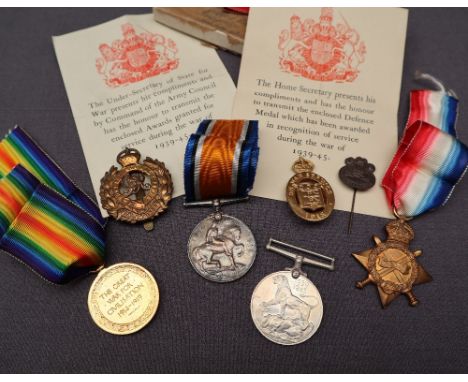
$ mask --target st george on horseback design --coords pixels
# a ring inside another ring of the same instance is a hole
[[[201,275],[211,281],[224,282],[232,281],[241,277],[249,270],[255,258],[255,240],[249,229],[239,220],[231,216],[223,215],[222,219],[209,218],[204,220],[195,228],[189,241],[189,258],[196,271]]]

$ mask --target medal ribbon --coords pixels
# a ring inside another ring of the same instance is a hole
[[[187,144],[184,161],[184,178],[186,197],[186,202],[208,200],[229,197],[246,197],[253,186],[259,152],[258,143],[258,121],[240,120],[204,120],[200,124],[195,134],[191,135]]]
[[[0,247],[28,266],[50,282],[62,284],[95,270],[103,265],[105,241],[103,220],[98,221],[93,215],[97,207],[83,192],[76,187],[47,155],[21,130],[17,128],[0,143]],[[25,167],[27,166],[41,176],[37,177]],[[47,184],[40,183],[42,179],[47,179]],[[6,172],[13,165],[12,171]]]
[[[385,190],[388,203],[401,216],[413,217],[441,206],[447,202],[455,187],[466,171],[468,164],[468,148],[458,140],[455,128],[458,104],[458,100],[444,91],[422,90],[411,91],[410,98],[410,112],[403,136],[396,153],[382,181],[382,186]]]
[[[101,225],[105,225],[105,220],[102,216],[98,207],[84,192],[79,189],[59,167],[32,139],[24,130],[19,127],[15,127],[0,143],[0,178],[5,176],[9,172],[18,164],[20,164],[41,182],[60,193],[66,198],[73,202],[93,216]]]

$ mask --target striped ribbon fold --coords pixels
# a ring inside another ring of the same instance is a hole
[[[389,204],[400,216],[413,217],[434,209],[443,205],[447,202],[452,193],[454,188],[461,179],[466,171],[468,164],[468,148],[457,139],[455,124],[457,116],[458,100],[444,91],[422,90],[415,90],[410,93],[410,112],[403,136],[396,153],[383,179],[382,184]]]
[[[88,196],[78,189],[66,175],[58,167],[34,142],[23,130],[17,128],[0,142],[0,247],[25,264],[49,281],[62,284],[103,266],[105,239],[103,220],[97,207]]]
[[[92,215],[101,225],[105,225],[106,220],[102,216],[98,206],[84,192],[80,190],[60,168],[35,142],[24,130],[19,127],[15,127],[0,143],[0,177],[4,176],[18,164],[20,164],[37,178],[41,182],[60,193],[65,197]]]
[[[216,199],[228,197],[246,197],[253,186],[259,152],[258,143],[258,121],[240,120],[204,120],[200,124],[195,134],[191,135],[186,147],[184,162],[184,169],[185,197],[187,202]]]

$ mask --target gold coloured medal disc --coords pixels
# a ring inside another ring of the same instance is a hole
[[[151,321],[155,314],[159,303],[159,290],[155,278],[144,267],[131,263],[119,263],[102,270],[94,281],[90,289],[88,297],[88,305],[92,319],[102,329],[112,334],[121,335],[131,334],[143,328]]]
[[[335,200],[333,191],[329,183],[321,176],[313,172],[313,164],[301,157],[293,164],[293,169],[296,174],[289,180],[286,189],[286,197],[290,207],[296,215],[305,220],[317,222],[326,219],[333,211]]]

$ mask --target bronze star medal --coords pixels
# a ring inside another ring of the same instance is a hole
[[[386,241],[381,241],[378,237],[374,236],[375,247],[353,255],[359,262],[369,273],[367,278],[355,284],[360,289],[371,283],[375,284],[378,290],[382,305],[385,308],[397,297],[401,294],[406,295],[409,301],[409,306],[416,306],[419,302],[412,290],[414,285],[430,282],[432,278],[417,261],[416,258],[422,255],[422,250],[410,251],[409,244],[414,237],[414,230],[402,218],[389,222],[386,226],[388,237]]]

